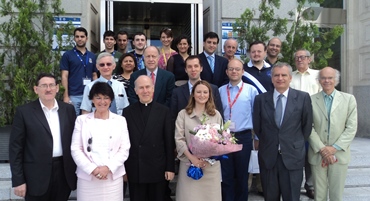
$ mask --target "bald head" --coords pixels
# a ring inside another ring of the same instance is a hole
[[[337,86],[339,84],[340,74],[341,73],[337,70],[331,67],[326,67],[319,71],[319,81],[323,89],[323,91],[327,94],[331,94],[334,90],[336,85]]]
[[[238,42],[234,39],[230,38],[226,40],[224,44],[224,48],[225,54],[224,56],[230,61],[232,59],[233,59],[238,47]]]
[[[153,100],[152,99],[154,92],[154,85],[152,79],[146,75],[140,75],[135,81],[135,91],[138,96],[141,103],[149,103]]]
[[[281,50],[282,43],[280,39],[276,37],[275,37],[271,39],[270,40],[267,45],[267,56],[270,62],[275,63],[277,62],[277,59],[279,54]]]

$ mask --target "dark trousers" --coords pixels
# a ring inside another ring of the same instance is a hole
[[[165,192],[166,184],[168,187],[168,183],[164,180],[163,181],[156,183],[140,183],[130,182],[129,180],[129,185],[130,201],[164,201],[165,199]]]
[[[248,201],[248,183],[249,175],[248,170],[250,155],[252,148],[252,137],[250,129],[245,131],[235,133],[235,137],[238,139],[237,143],[243,145],[243,149],[241,151],[232,153],[227,155],[229,158],[225,160],[221,160],[222,180],[222,201]]]
[[[58,158],[54,158],[53,157],[51,178],[50,179],[48,188],[45,194],[41,196],[35,196],[29,195],[27,189],[25,199],[27,201],[67,201],[70,195],[71,191],[70,187],[69,187],[65,176],[63,162],[63,158],[61,157],[56,157]]]
[[[306,191],[310,190],[314,190],[312,178],[311,166],[308,161],[308,149],[309,145],[307,141],[306,143],[306,147],[305,162],[305,169],[304,167],[305,175],[305,182],[304,187],[306,190]]]
[[[265,201],[279,201],[281,194],[284,201],[295,201],[300,200],[300,193],[301,185],[303,178],[303,173],[302,169],[292,170],[288,170],[284,164],[282,159],[282,155],[280,153],[277,158],[277,161],[275,165],[272,169],[267,169],[260,167],[260,173],[261,179],[264,195]]]

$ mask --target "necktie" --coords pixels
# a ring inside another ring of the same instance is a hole
[[[110,106],[109,110],[112,112],[117,114],[116,100],[114,99],[113,99]],[[110,81],[106,82],[112,87],[112,82]]]
[[[208,56],[207,59],[212,71],[213,73],[214,71],[214,58],[212,56]]]
[[[152,71],[151,74],[151,78],[153,82],[154,86],[155,84],[155,75]]]
[[[281,123],[282,119],[283,107],[281,99],[284,95],[282,94],[281,93],[278,97],[276,104],[275,113],[275,121],[278,127],[280,128]]]

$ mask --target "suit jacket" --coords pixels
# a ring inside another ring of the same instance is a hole
[[[338,163],[343,164],[348,164],[350,160],[350,145],[357,131],[357,106],[355,97],[353,95],[337,91],[336,90],[333,100],[330,115],[330,133],[328,139],[328,117],[322,92],[317,93],[312,96],[313,118],[313,128],[309,140],[310,148],[309,146],[308,155],[309,163],[313,165],[317,165],[321,164],[322,158],[319,152],[321,148],[327,145],[331,145],[335,144],[344,150],[340,151],[337,151],[335,155],[338,160]]]
[[[203,70],[201,73],[201,79],[213,84],[217,86],[217,87],[221,87],[223,85],[228,83],[229,81],[226,71],[228,63],[228,61],[226,58],[219,56],[215,54],[215,61],[214,72],[212,72],[211,68],[205,55],[203,51],[202,53],[198,55],[202,64],[203,68]]]
[[[179,113],[179,112],[187,106],[189,99],[190,95],[189,88],[189,84],[187,83],[183,85],[174,89],[172,94],[171,101],[171,107],[172,119],[174,123]],[[217,110],[222,114],[223,112],[222,104],[218,88],[215,85],[211,84],[213,97],[214,99],[215,105]]]
[[[175,87],[175,78],[173,74],[172,73],[162,69],[158,68],[158,71],[156,76],[155,83],[154,95],[153,100],[157,102],[167,106],[168,107],[170,107],[171,96],[172,92]],[[147,75],[147,73],[146,69],[142,69],[131,74],[130,79],[130,84],[128,90],[128,95],[130,104],[132,104],[138,102],[138,97],[136,94],[134,89],[135,85],[135,80],[141,75]]]
[[[94,161],[92,157],[92,152],[87,152],[87,147],[89,146],[88,141],[94,134],[96,135],[101,133],[96,133],[95,124],[94,112],[87,114],[78,116],[76,121],[75,128],[73,134],[71,148],[71,153],[73,158],[77,165],[76,173],[78,177],[87,180],[91,181],[94,176],[91,174],[98,165]],[[106,133],[103,133],[110,136],[109,147],[109,159],[106,160],[106,164],[112,173],[112,176],[114,180],[122,176],[126,173],[124,165],[124,161],[126,161],[128,157],[130,145],[126,121],[124,117],[118,115],[111,112],[109,114],[109,119],[105,121],[106,125]]]
[[[13,123],[9,144],[9,154],[12,177],[12,186],[15,187],[25,183],[27,184],[27,191],[30,195],[35,196],[43,195],[47,191],[52,172],[53,142],[51,131],[48,123],[40,104],[39,99],[17,108]],[[72,190],[76,189],[76,184],[77,178],[75,174],[76,166],[71,156],[70,148],[72,135],[76,117],[75,111],[73,106],[60,101],[58,101],[58,109],[63,156],[64,168],[64,172],[69,186]]]
[[[146,125],[144,122],[144,118],[141,112],[140,102],[135,103],[124,109],[124,116],[126,117],[128,128],[131,145],[128,159],[125,163],[128,178],[130,182],[141,183],[155,183],[164,181],[165,171],[174,172],[174,151],[175,147],[174,142],[174,137],[173,126],[171,123],[171,114],[169,108],[153,101],[151,106]]]
[[[311,133],[312,127],[312,109],[310,97],[308,93],[300,91],[290,88],[288,94],[285,111],[280,128],[275,124],[275,108],[273,100],[273,90],[256,96],[254,103],[253,118],[253,124],[254,130],[259,139],[259,163],[261,168],[272,169],[276,162],[278,155],[278,147],[280,143],[281,156],[286,167],[290,170],[294,170],[303,168],[305,155],[305,142]]]

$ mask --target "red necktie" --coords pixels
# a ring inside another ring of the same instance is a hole
[[[151,74],[151,78],[153,82],[153,85],[155,85],[155,75],[152,71]]]

